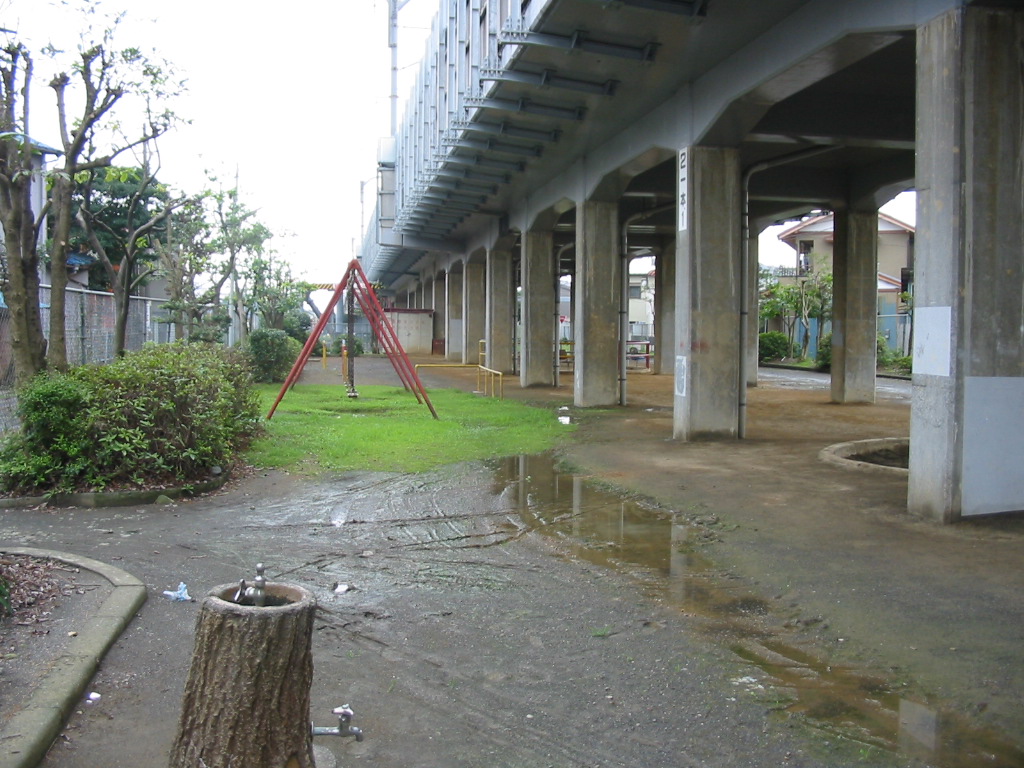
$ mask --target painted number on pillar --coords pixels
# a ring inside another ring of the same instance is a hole
[[[687,196],[687,150],[684,149],[679,151],[678,168],[678,178],[679,182],[678,191],[678,213],[679,219],[678,230],[683,231],[687,230],[688,224]]]

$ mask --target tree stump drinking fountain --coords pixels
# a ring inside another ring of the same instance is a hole
[[[254,585],[220,585],[209,592],[202,605],[197,620],[193,655],[185,687],[177,737],[171,751],[169,768],[315,768],[312,740],[313,733],[362,737],[360,730],[349,725],[352,713],[346,705],[339,717],[339,728],[312,728],[310,722],[310,693],[313,667],[311,645],[316,600],[312,593],[299,586],[265,581],[260,563]]]

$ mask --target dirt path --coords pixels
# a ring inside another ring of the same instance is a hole
[[[267,562],[269,577],[310,587],[322,604],[314,638],[313,720],[328,726],[331,708],[348,702],[367,738],[361,744],[320,739],[345,766],[364,762],[379,768],[509,766],[603,767],[923,765],[817,729],[789,710],[793,691],[744,653],[763,653],[779,633],[809,653],[796,672],[849,660],[943,697],[975,725],[1022,733],[1020,623],[1024,598],[1020,521],[940,529],[908,520],[900,509],[901,481],[850,474],[817,462],[819,446],[841,439],[899,434],[907,429],[905,403],[839,409],[806,392],[765,390],[752,397],[750,441],[675,444],[663,376],[630,384],[636,406],[596,413],[568,411],[582,426],[562,457],[592,477],[657,500],[648,517],[675,537],[652,563],[631,562],[622,543],[636,537],[626,500],[610,502],[539,459],[463,465],[424,475],[349,474],[315,482],[279,473],[257,473],[211,497],[171,506],[39,513],[6,511],[0,529],[2,540],[69,551],[114,563],[145,581],[152,597],[105,660],[91,687],[104,696],[97,706],[82,707],[42,765],[48,768],[162,767],[173,738],[198,604],[165,601],[159,594],[185,580],[194,596],[251,574],[256,561]],[[696,611],[694,600],[722,586],[733,615]],[[508,395],[565,405],[566,391],[508,389]],[[428,386],[469,384],[465,371],[425,372]],[[605,522],[586,524],[573,505],[596,506]],[[362,366],[361,382],[388,381],[387,370]],[[677,567],[689,568],[693,579],[666,582]],[[928,733],[929,714],[907,709],[926,724],[907,733]],[[589,538],[586,558],[572,541]],[[567,492],[567,506],[545,500]],[[335,595],[339,582],[353,588]]]

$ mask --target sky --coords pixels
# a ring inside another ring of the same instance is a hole
[[[275,234],[272,249],[291,264],[294,278],[329,284],[339,279],[362,243],[363,223],[375,206],[377,145],[380,138],[390,134],[391,57],[387,31],[388,0],[291,0],[99,0],[100,7],[110,13],[126,12],[116,37],[120,45],[137,47],[171,63],[178,74],[187,79],[187,92],[172,105],[177,115],[191,122],[160,138],[161,180],[183,193],[195,193],[210,187],[231,188],[237,179],[242,199]],[[58,68],[38,53],[48,41],[73,54],[82,20],[72,9],[79,0],[0,0],[0,27],[12,30],[35,53],[37,89],[33,96],[31,134],[39,141],[58,147],[53,93],[45,85]],[[414,81],[437,0],[407,0],[399,14],[398,56],[400,104]],[[759,261],[769,265],[794,265],[794,250],[776,240],[781,226],[768,228],[760,237]],[[902,195],[882,209],[910,225],[914,224],[914,195]],[[206,174],[211,171],[220,181],[210,183]],[[119,164],[135,164],[129,157]]]
[[[237,179],[243,202],[259,211],[259,219],[276,234],[271,247],[292,264],[294,276],[318,283],[339,280],[362,241],[361,213],[369,216],[375,203],[378,139],[390,134],[391,53],[388,44],[387,0],[344,0],[340,2],[232,0],[100,0],[103,10],[127,12],[116,36],[120,47],[132,46],[170,62],[187,81],[187,91],[172,107],[180,117],[192,121],[160,139],[161,180],[182,192],[195,193],[212,186],[232,187]],[[67,4],[53,0],[0,0],[0,27],[12,30],[34,52],[36,81],[41,85],[32,96],[30,133],[35,139],[59,148],[53,94],[45,85],[59,69],[38,52],[49,41],[73,54],[82,20]],[[410,0],[399,16],[398,54],[401,97],[409,88],[437,0]],[[206,178],[209,169],[220,180],[213,186]],[[125,156],[118,164],[136,164]]]
[[[768,266],[781,266],[796,267],[796,250],[778,240],[778,235],[793,226],[794,222],[784,224],[769,226],[759,235],[758,244],[758,260],[760,264]],[[880,211],[889,215],[910,226],[915,226],[916,218],[916,193],[911,191],[901,193],[880,208]]]

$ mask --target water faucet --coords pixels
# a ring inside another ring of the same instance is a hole
[[[332,714],[338,717],[339,722],[337,727],[324,727],[312,726],[312,736],[332,735],[342,737],[354,736],[357,742],[363,742],[363,734],[360,728],[351,726],[351,720],[354,715],[353,711],[347,704],[332,709]]]
[[[244,578],[240,580],[239,587],[233,598],[233,602],[243,605],[254,605],[260,607],[265,605],[266,594],[265,590],[267,582],[265,576],[265,567],[262,562],[256,564],[256,578],[252,587],[247,586],[246,580]]]

